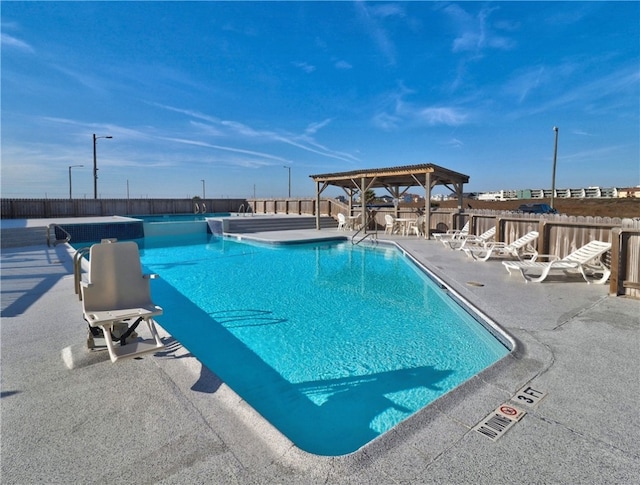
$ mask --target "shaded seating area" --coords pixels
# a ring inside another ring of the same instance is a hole
[[[93,337],[98,336],[97,329],[101,330],[111,361],[115,362],[121,358],[138,356],[145,353],[154,352],[164,347],[155,327],[154,317],[161,315],[164,310],[151,300],[150,280],[158,275],[143,274],[137,244],[130,242],[105,242],[91,246],[89,254],[89,267],[88,280],[80,282],[84,318],[89,326]],[[135,333],[138,323],[145,322],[151,334],[151,340],[140,341]]]
[[[310,175],[316,185],[316,208],[321,206],[320,196],[324,190],[331,186],[342,188],[346,194],[348,202],[347,215],[351,214],[354,208],[354,201],[361,198],[368,190],[383,189],[387,191],[394,200],[394,218],[399,219],[397,202],[413,187],[421,187],[424,191],[423,225],[425,229],[431,227],[431,191],[435,186],[440,185],[450,190],[458,200],[458,208],[462,209],[463,191],[464,184],[469,182],[469,176],[431,163],[425,164],[380,168],[362,169],[344,172]],[[407,223],[399,227],[399,231],[405,235],[416,231],[411,226],[414,221],[402,221]],[[367,230],[367,210],[361,210],[359,228]],[[316,217],[316,229],[320,230],[320,211],[315,211]],[[424,237],[430,238],[430,230],[421,230]],[[357,223],[352,227],[358,227]]]
[[[611,249],[611,243],[594,240],[569,254],[563,258],[559,258],[554,255],[538,255],[539,258],[550,259],[546,262],[538,261],[503,261],[502,263],[510,274],[512,270],[518,270],[527,282],[541,282],[545,280],[552,271],[560,271],[566,274],[579,272],[587,283],[591,283],[586,274],[602,274],[601,278],[593,281],[598,284],[604,284],[609,278],[611,271],[602,263],[601,259],[602,255]]]

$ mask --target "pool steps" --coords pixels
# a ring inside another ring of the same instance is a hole
[[[212,218],[215,220],[221,220],[224,233],[228,233],[232,234],[274,231],[299,230],[316,228],[316,218],[313,216],[275,216],[234,217],[218,218]],[[320,219],[321,229],[337,228],[337,222],[332,216],[322,216]]]

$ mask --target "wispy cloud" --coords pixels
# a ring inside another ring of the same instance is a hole
[[[343,60],[339,60],[335,62],[334,66],[336,69],[343,70],[349,70],[353,68],[352,64],[346,61]]]
[[[405,13],[403,8],[396,4],[373,4],[369,5],[362,1],[357,1],[355,5],[360,18],[365,29],[368,34],[373,40],[376,46],[390,65],[396,65],[396,49],[391,37],[383,25],[384,20],[391,18],[405,17]]]
[[[374,125],[385,131],[392,131],[404,126],[419,125],[435,126],[439,125],[458,126],[468,121],[470,115],[460,107],[443,105],[422,105],[405,100],[407,97],[415,93],[401,84],[392,92],[387,94],[386,99],[381,103],[382,107],[373,117],[372,121]]]
[[[308,62],[295,62],[292,64],[306,73],[309,74],[315,71],[316,67],[307,63]]]
[[[452,52],[457,53],[470,53],[474,56],[481,57],[486,49],[511,50],[515,45],[515,41],[511,38],[500,34],[495,30],[491,28],[489,18],[494,11],[499,10],[499,7],[488,8],[488,7],[482,8],[478,14],[474,16],[470,14],[459,5],[455,4],[451,4],[444,8],[444,12],[454,21],[458,34],[452,44]],[[511,23],[506,25],[511,31],[515,28],[515,24]],[[505,24],[499,23],[495,24],[505,27]]]
[[[305,131],[305,135],[310,135],[314,134],[321,129],[328,125],[332,120],[328,118],[320,122],[312,123],[308,125]]]
[[[271,154],[233,147],[213,144],[201,141],[182,138],[168,137],[158,137],[161,139],[187,145],[195,146],[212,149],[226,151],[248,155],[251,155],[280,162],[291,162],[288,159],[277,156]]]
[[[457,138],[453,137],[448,140],[447,140],[442,144],[456,148],[458,148],[464,146],[464,143],[460,140]]]
[[[634,65],[611,72],[601,77],[583,76],[584,67],[579,67],[574,63],[569,62],[558,66],[545,66],[543,76],[536,81],[542,89],[543,83],[547,89],[546,95],[541,102],[528,106],[523,110],[513,111],[512,115],[516,117],[526,116],[576,104],[579,109],[593,113],[616,113],[620,115],[634,109],[637,114],[637,108],[625,102],[625,93],[628,93],[628,99],[630,104],[637,99],[637,86],[640,81],[640,70]],[[524,88],[528,84],[524,80],[533,76],[521,75],[516,81],[510,80],[504,91],[517,91]],[[590,80],[586,82],[582,81],[583,77]],[[548,87],[554,85],[553,91]],[[618,101],[612,102],[613,97]]]
[[[459,109],[454,107],[440,107],[436,106],[434,107],[429,107],[417,110],[416,113],[416,118],[423,121],[429,125],[440,125],[457,126],[462,124],[467,120],[467,115]]]
[[[547,80],[551,73],[549,69],[541,65],[539,66],[533,66],[525,71],[515,74],[506,84],[503,91],[507,94],[516,97],[519,103],[524,102],[531,92],[537,89],[542,85],[546,84]]]
[[[0,44],[2,47],[2,49],[15,49],[24,52],[31,53],[35,53],[35,49],[28,43],[10,35],[4,32],[0,33]]]
[[[295,134],[285,130],[258,130],[244,123],[232,120],[223,120],[219,118],[194,111],[157,104],[154,105],[171,111],[178,112],[197,119],[205,121],[211,125],[209,133],[218,136],[233,137],[239,140],[239,143],[245,142],[253,144],[257,143],[270,144],[283,144],[295,147],[304,151],[322,156],[347,162],[358,162],[357,158],[350,154],[344,152],[331,149],[317,142],[312,136],[330,123],[330,118],[322,121],[309,124],[302,134]]]

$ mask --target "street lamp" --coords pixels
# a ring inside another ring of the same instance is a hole
[[[558,127],[554,126],[553,129],[555,133],[555,140],[554,149],[553,162],[552,179],[552,183],[550,203],[550,208],[554,208],[555,183],[556,171],[557,152],[558,142]]]
[[[71,169],[74,168],[78,167],[82,167],[85,165],[71,165],[73,166],[68,166],[69,186],[69,199],[72,199],[72,180]]]
[[[97,172],[97,166],[96,145],[96,141],[101,138],[110,139],[114,137],[110,136],[96,136],[96,134],[93,134],[93,166],[94,188],[94,199],[97,199],[97,178],[98,180]]]
[[[201,179],[202,185],[202,198],[204,202],[205,196],[205,180],[203,179]]]
[[[289,166],[284,166],[288,171],[288,196],[290,199],[291,195],[291,167]]]

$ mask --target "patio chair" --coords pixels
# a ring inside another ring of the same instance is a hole
[[[464,252],[470,257],[475,260],[486,261],[493,256],[497,257],[506,256],[515,258],[521,261],[528,256],[528,261],[535,261],[538,254],[532,244],[537,239],[540,234],[536,231],[532,231],[508,244],[501,242],[492,242],[482,245],[468,245],[463,248]]]
[[[398,231],[398,226],[395,217],[389,214],[385,214],[385,234],[392,234]]]
[[[346,230],[347,226],[347,220],[345,215],[341,213],[338,213],[337,217],[338,219],[338,223],[337,230]]]
[[[425,233],[425,221],[426,217],[424,215],[420,215],[416,220],[416,221],[410,224],[409,228],[409,232],[413,232],[417,237],[423,236]]]
[[[478,236],[474,235],[459,236],[458,238],[454,239],[446,239],[442,240],[443,244],[451,249],[458,250],[462,250],[469,244],[473,244],[482,247],[495,237],[496,228],[493,226],[488,230]]]
[[[469,222],[468,220],[460,230],[448,230],[442,233],[434,233],[433,235],[434,239],[442,242],[446,247],[447,241],[452,240],[459,239],[460,237],[464,237],[468,235],[469,229]]]
[[[538,258],[547,258],[551,260],[547,262],[531,261],[503,261],[502,263],[511,275],[511,270],[519,270],[526,281],[539,282],[544,281],[552,270],[559,270],[567,274],[578,271],[587,283],[590,283],[586,273],[602,273],[602,277],[594,282],[598,284],[604,284],[610,276],[611,271],[601,262],[601,256],[612,248],[610,243],[594,240],[561,259],[553,255],[538,255]],[[533,278],[529,273],[539,274],[539,276]]]
[[[163,314],[163,309],[152,302],[150,291],[150,279],[158,275],[143,275],[139,255],[137,244],[132,241],[94,244],[90,247],[88,281],[81,281],[83,315],[91,330],[101,328],[112,363],[121,358],[137,356],[149,352],[154,352],[164,347],[155,327],[154,317]],[[153,339],[145,341],[127,341],[142,320],[146,323]],[[114,339],[120,342],[119,347],[114,344]],[[136,321],[129,327],[131,320]]]

